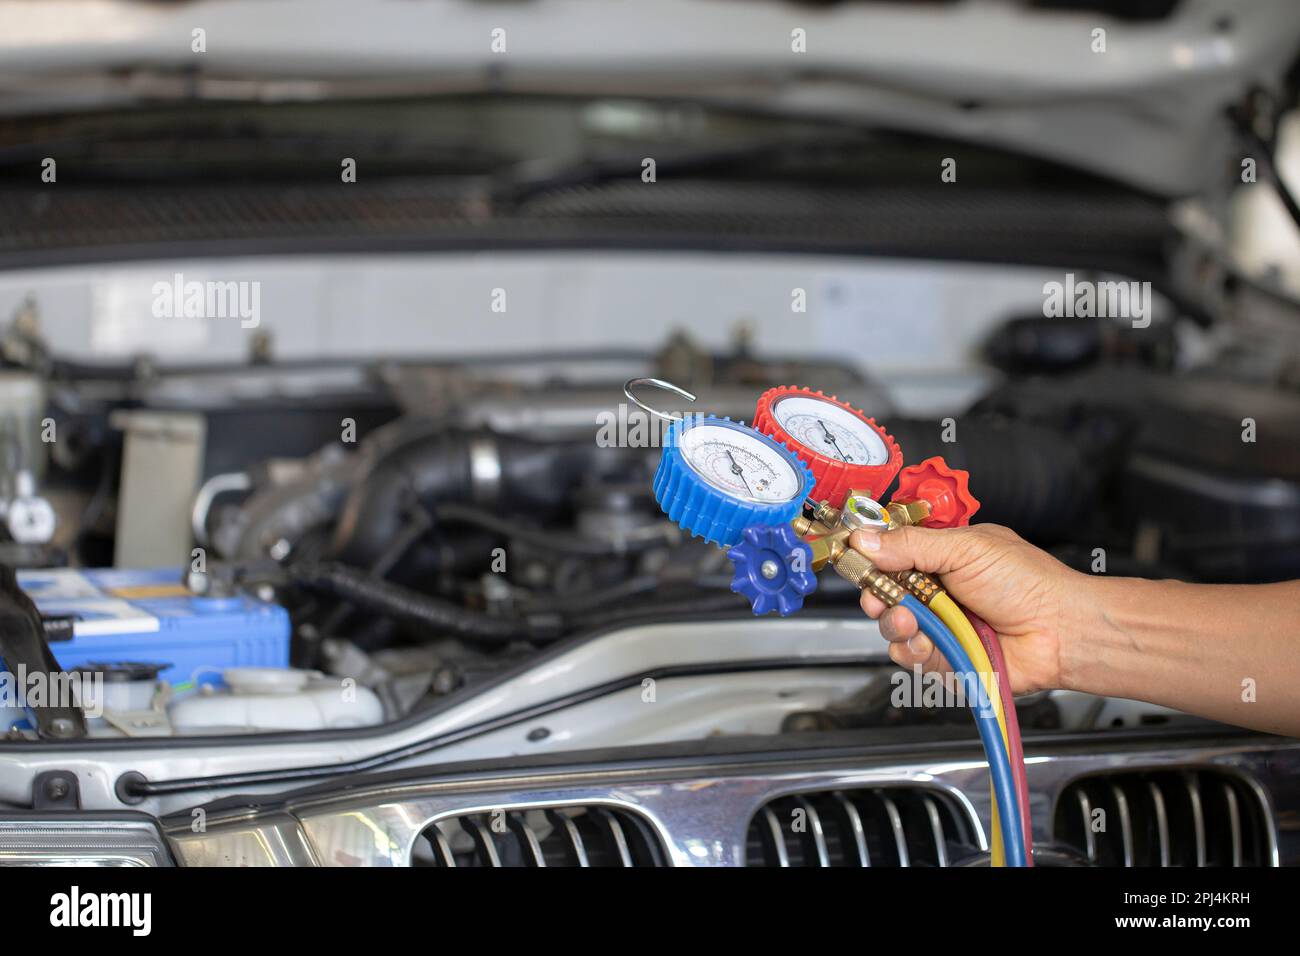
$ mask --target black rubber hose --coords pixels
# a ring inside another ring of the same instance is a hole
[[[252,472],[254,491],[241,504],[237,523],[219,523],[213,531],[213,543],[224,557],[246,560],[263,557],[273,542],[284,538],[297,550],[302,541],[319,529],[332,529],[359,476],[365,473],[367,465],[401,445],[430,435],[434,427],[429,421],[412,416],[404,416],[382,426],[369,435],[355,454],[341,456],[337,445],[334,450],[324,449],[312,457],[304,475],[283,485],[271,480],[267,469],[259,468]]]
[[[536,641],[551,640],[559,637],[562,629],[559,617],[553,614],[534,615],[521,619],[505,619],[466,609],[444,599],[428,595],[403,586],[378,579],[359,569],[336,563],[293,565],[289,569],[294,582],[304,587],[332,595],[355,606],[471,639],[505,643],[518,640]]]
[[[579,557],[598,558],[616,556],[660,546],[664,543],[663,537],[646,538],[621,544],[616,542],[581,537],[570,534],[526,527],[490,511],[470,505],[452,502],[438,505],[435,514],[439,522],[468,524],[504,537],[525,542],[540,550]]]
[[[648,602],[615,610],[603,609],[598,605],[577,605],[566,615],[557,609],[530,612],[519,618],[505,619],[466,609],[449,601],[372,577],[362,570],[338,563],[291,565],[289,571],[294,582],[303,587],[329,594],[355,606],[474,640],[506,643],[519,640],[534,642],[553,641],[572,629],[687,613],[706,613],[744,607],[744,600],[732,594],[697,596],[665,603]]]
[[[590,469],[597,446],[538,443],[513,437],[441,431],[403,443],[380,456],[370,465],[346,501],[335,530],[332,551],[337,560],[360,567],[370,567],[402,530],[407,504],[414,502],[435,516],[440,505],[467,502],[476,497],[486,505],[509,501],[511,508],[542,516],[561,508]],[[489,501],[474,484],[472,460],[475,442],[488,442],[497,471]]]

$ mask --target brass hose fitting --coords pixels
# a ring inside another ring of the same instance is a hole
[[[923,603],[928,606],[935,596],[943,591],[942,585],[933,577],[927,573],[914,569],[892,573],[893,578]]]
[[[813,556],[812,569],[815,573],[821,570],[828,564],[834,564],[848,548],[848,543],[849,532],[844,529],[822,533],[815,533],[803,540],[811,547]]]
[[[838,525],[840,520],[840,511],[834,508],[826,501],[822,501],[814,507],[812,516],[813,520],[828,528],[832,528]]]
[[[905,503],[897,502],[892,502],[885,508],[892,526],[904,527],[921,524],[930,514],[930,504],[922,499]]]
[[[895,606],[901,601],[906,593],[902,585],[886,572],[879,570],[871,560],[859,552],[852,549],[847,549],[832,563],[837,573],[860,589],[869,591],[889,606]]]

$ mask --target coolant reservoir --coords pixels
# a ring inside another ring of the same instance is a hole
[[[325,677],[318,672],[292,669],[247,667],[226,669],[222,673],[224,687],[205,687],[198,692],[176,700],[167,709],[174,731],[181,733],[232,733],[281,730],[323,730],[375,725],[383,721],[383,707],[374,692],[352,680]]]

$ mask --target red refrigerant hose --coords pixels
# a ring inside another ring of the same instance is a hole
[[[1018,794],[1025,848],[1025,866],[1033,866],[1032,845],[1032,821],[1029,802],[1029,794],[1020,729],[1005,658],[998,637],[989,624],[976,614],[963,606],[962,610],[976,632],[998,677],[999,691],[1006,720],[1010,759],[1013,777]]]

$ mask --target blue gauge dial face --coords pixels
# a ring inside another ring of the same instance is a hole
[[[804,477],[795,467],[785,453],[747,430],[705,423],[685,430],[678,444],[683,458],[694,472],[715,488],[735,498],[766,504],[788,502],[800,496]]]

